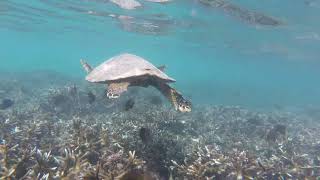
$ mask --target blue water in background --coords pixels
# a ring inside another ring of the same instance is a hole
[[[249,24],[238,19],[227,15],[222,11],[205,6],[194,0],[176,0],[167,4],[149,3],[141,0],[145,7],[135,10],[123,10],[105,0],[67,0],[63,1],[51,0],[0,0],[0,71],[13,72],[40,70],[51,70],[75,77],[83,78],[85,74],[79,63],[79,59],[85,59],[94,66],[113,56],[124,52],[128,52],[144,57],[154,64],[167,66],[167,74],[176,79],[175,87],[185,95],[192,99],[193,104],[214,104],[237,105],[254,108],[268,108],[276,106],[292,107],[299,106],[320,105],[320,85],[319,81],[320,49],[320,1],[288,0],[284,1],[272,0],[264,0],[256,1],[250,0],[232,1],[242,7],[264,13],[281,20],[285,24],[278,27],[266,27]],[[101,12],[143,17],[148,17],[154,14],[164,16],[172,22],[167,33],[159,35],[150,35],[134,32],[129,32],[120,28],[119,21],[108,16],[95,16],[87,12]]]

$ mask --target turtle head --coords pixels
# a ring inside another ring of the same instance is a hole
[[[175,109],[176,110],[182,112],[191,112],[192,107],[191,102],[183,97],[182,94],[181,94],[173,88],[170,88],[171,92],[169,98],[172,104],[174,105]]]
[[[178,96],[177,99],[177,110],[181,112],[191,112],[192,107],[190,106],[192,106],[190,101],[188,100],[187,100],[181,96]]]

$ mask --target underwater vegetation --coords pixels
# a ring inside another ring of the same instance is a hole
[[[195,107],[193,112],[185,114],[174,111],[168,104],[162,103],[161,94],[154,89],[143,90],[138,88],[123,95],[123,100],[111,101],[103,97],[104,88],[93,87],[83,81],[65,80],[69,85],[62,86],[49,83],[46,89],[42,84],[42,88],[29,86],[15,101],[15,105],[10,108],[0,110],[0,179],[118,179],[122,180],[133,179],[232,179],[315,179],[320,177],[320,127],[319,118],[282,111],[266,112],[257,112],[234,106],[214,106],[206,105]],[[20,90],[19,83],[25,80],[25,76],[15,82],[6,82],[5,87],[12,86],[11,90],[6,92],[8,97],[13,97]],[[134,97],[134,106],[127,112],[123,107]],[[95,101],[88,99],[89,91],[96,97]],[[29,103],[23,103],[30,98],[34,100]]]

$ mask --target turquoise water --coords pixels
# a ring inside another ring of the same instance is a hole
[[[320,85],[319,80],[320,50],[320,1],[310,1],[297,0],[291,1],[261,0],[259,2],[250,0],[232,1],[233,3],[250,10],[262,13],[279,19],[283,24],[279,26],[264,26],[247,23],[238,18],[233,17],[221,10],[203,5],[196,0],[178,0],[165,4],[160,4],[141,1],[144,7],[134,10],[123,10],[105,0],[68,0],[64,1],[46,0],[0,0],[0,58],[1,62],[0,71],[9,72],[20,72],[38,70],[53,70],[71,76],[81,78],[85,75],[79,63],[80,58],[85,59],[93,65],[97,65],[108,58],[124,52],[128,52],[144,57],[154,64],[159,65],[165,64],[169,75],[176,79],[175,87],[192,100],[193,104],[216,104],[237,105],[256,108],[293,107],[298,106],[320,105]],[[159,33],[144,33],[121,28],[121,22],[115,18],[109,17],[110,14],[134,16],[141,21],[148,19],[158,19],[162,28]]]

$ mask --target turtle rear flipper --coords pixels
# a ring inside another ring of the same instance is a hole
[[[111,83],[108,85],[107,92],[107,97],[111,99],[117,98],[120,97],[121,93],[125,92],[130,84],[129,82],[113,82],[115,83]]]
[[[93,69],[92,68],[88,63],[81,59],[80,62],[82,66],[87,73],[90,73]]]

